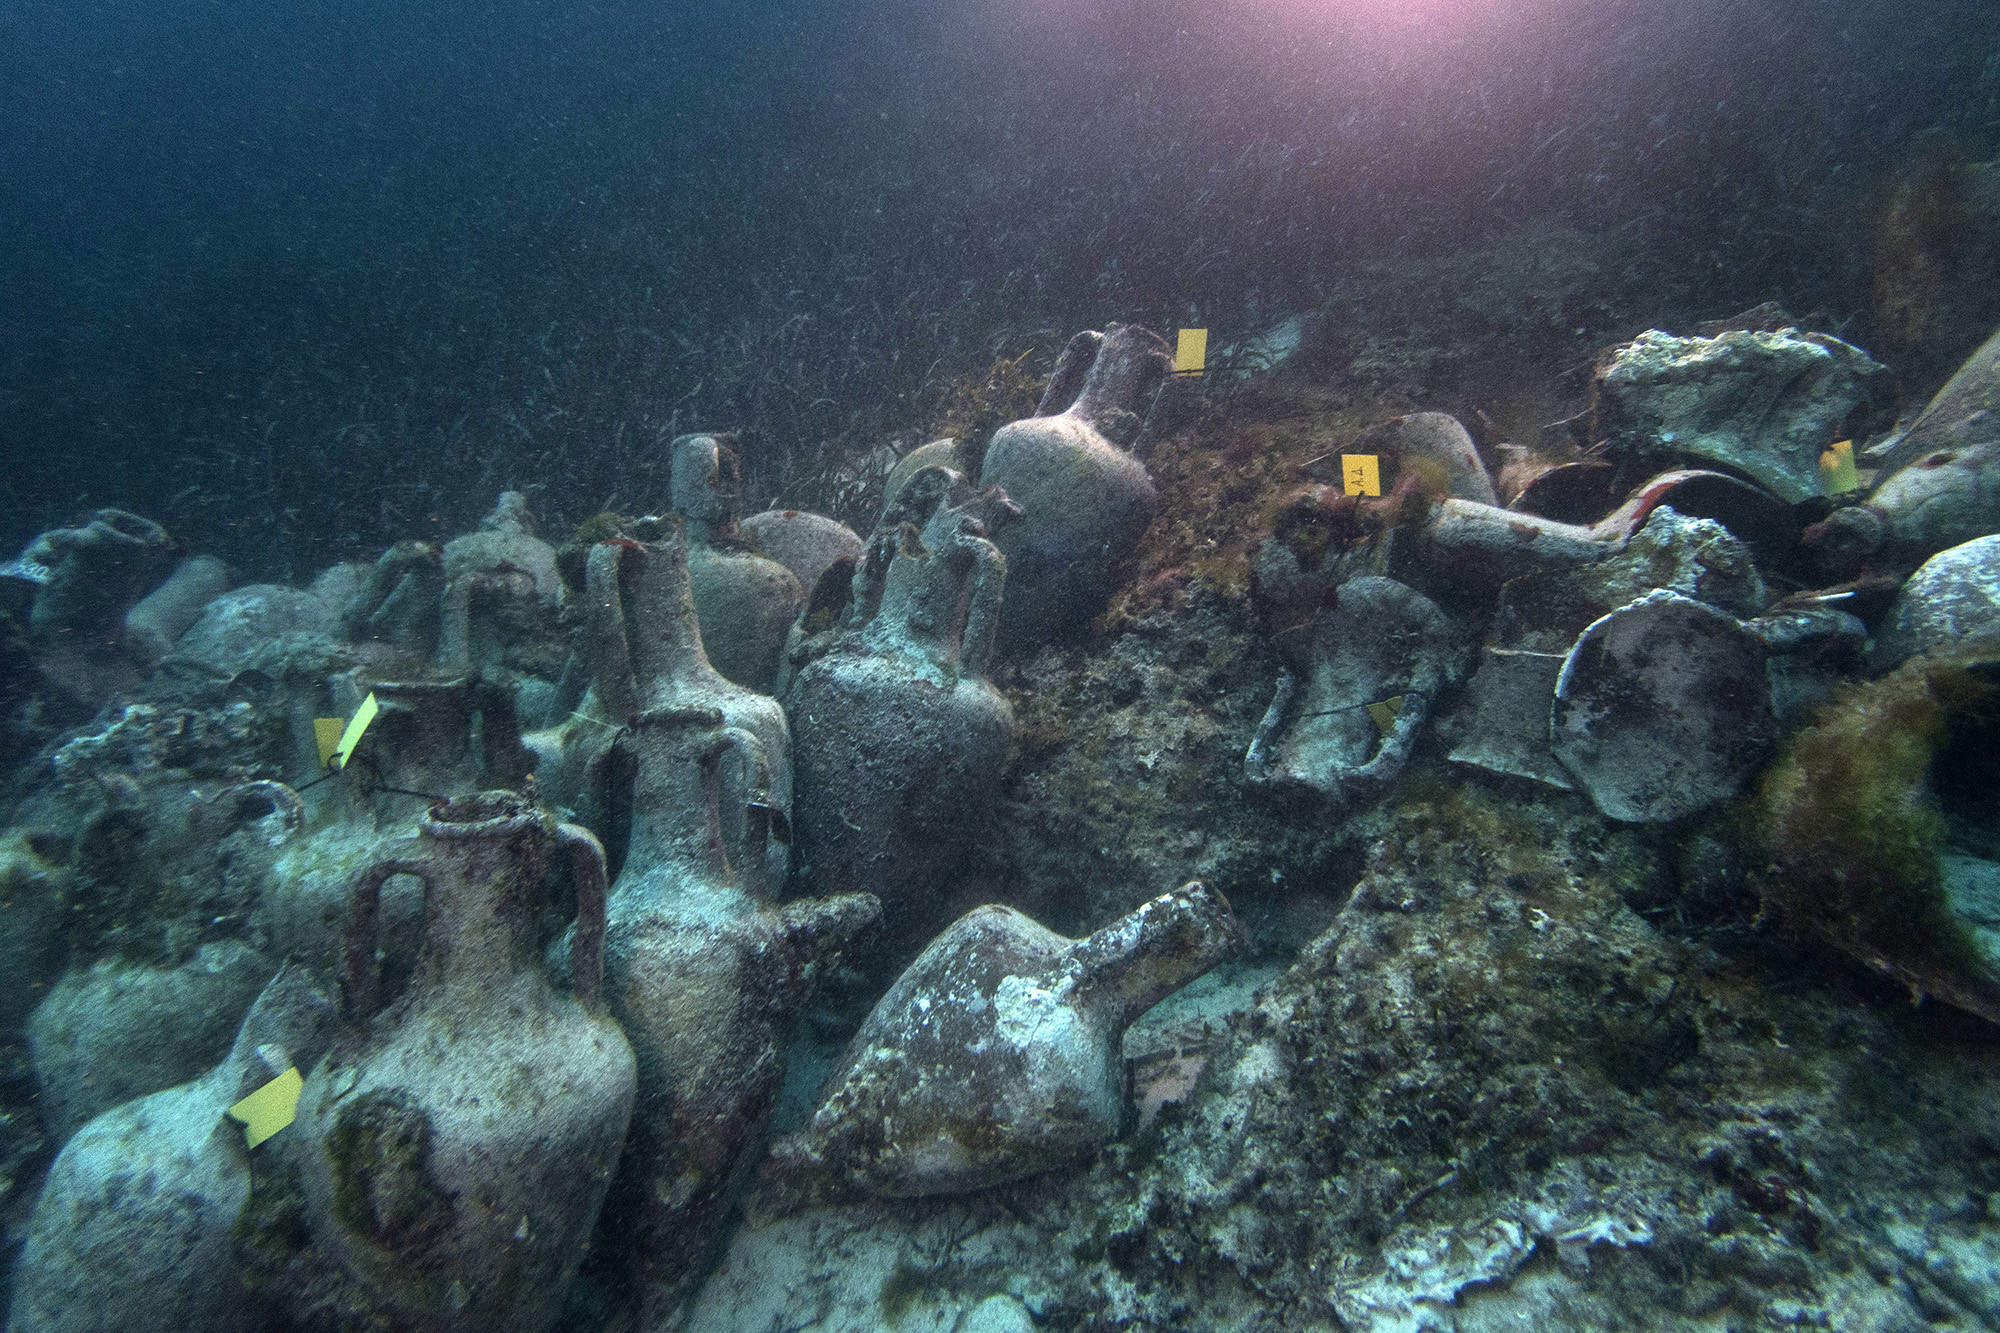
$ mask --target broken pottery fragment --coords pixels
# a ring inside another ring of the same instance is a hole
[[[168,577],[174,566],[173,542],[165,530],[149,519],[122,510],[100,509],[83,525],[43,532],[13,561],[0,568],[0,582],[17,608],[24,605],[33,654],[45,677],[78,703],[94,710],[114,693],[137,683],[138,672],[125,656],[125,619],[129,611]]]
[[[1275,696],[1245,756],[1245,779],[1253,785],[1295,784],[1313,788],[1346,809],[1379,799],[1400,774],[1441,689],[1463,677],[1468,647],[1464,633],[1428,597],[1394,580],[1366,575],[1340,584],[1334,605],[1311,626],[1292,631],[1279,641],[1286,665]]]
[[[1891,405],[1890,372],[1859,349],[1828,335],[1788,329],[1775,332],[1729,331],[1712,338],[1682,338],[1652,329],[1606,355],[1593,386],[1594,433],[1616,456],[1685,455],[1725,466],[1754,480],[1789,504],[1823,495],[1818,457],[1851,426],[1862,429],[1881,421]]]
[[[1245,933],[1220,893],[1196,881],[1153,900],[1081,941],[1059,936],[1011,908],[989,904],[962,917],[932,943],[879,1002],[852,1041],[807,1127],[774,1146],[766,1183],[807,1194],[813,1187],[899,1198],[952,1194],[1000,1185],[1079,1160],[1117,1135],[1126,1110],[1120,1039],[1130,1023],[1160,999],[1209,970],[1239,948]]]
[[[1613,492],[1616,470],[1610,463],[1593,459],[1566,463],[1547,467],[1526,480],[1507,503],[1508,508],[1571,524],[1590,524],[1613,507]],[[1502,445],[1503,449],[1519,447]]]
[[[1379,470],[1385,491],[1392,475],[1415,478],[1424,493],[1492,505],[1499,503],[1493,485],[1471,437],[1458,420],[1444,412],[1419,412],[1394,418],[1363,430],[1343,453],[1378,455]]]
[[[1982,644],[1991,652],[2000,636],[2000,534],[1972,540],[1931,557],[1905,583],[1882,626],[1875,649],[1874,665],[1878,671],[1891,669],[1912,656]]]
[[[223,1115],[231,1106],[296,1066],[311,1068],[323,1051],[333,1023],[333,1004],[311,983],[309,970],[293,964],[278,974],[253,1003],[223,1063],[198,1079],[115,1106],[85,1124],[60,1152],[38,1199],[15,1279],[8,1333],[247,1333],[266,1324],[244,1281],[235,1249],[252,1189],[243,1126]]]
[[[1140,326],[1112,324],[1101,336],[1079,334],[1065,351],[1037,415],[999,429],[985,452],[978,481],[982,489],[1000,485],[1025,513],[1021,523],[995,537],[1008,562],[1007,596],[1000,617],[1000,641],[1006,649],[1029,648],[1078,630],[1102,609],[1112,590],[1118,567],[1136,546],[1158,507],[1156,491],[1144,465],[1125,450],[1136,440],[1159,387],[1171,370],[1172,357],[1161,338]],[[1060,401],[1062,393],[1074,393],[1074,401]]]
[[[733,683],[767,694],[774,689],[784,642],[806,594],[801,582],[785,565],[747,548],[738,534],[741,499],[740,467],[733,435],[694,434],[677,437],[671,444],[672,507],[686,522],[687,563],[706,655],[713,668]]]
[[[814,893],[874,892],[882,901],[886,918],[896,935],[925,937],[937,928],[932,905],[965,862],[970,839],[998,800],[1012,736],[1012,709],[986,678],[1010,564],[989,537],[1021,512],[998,487],[975,493],[957,472],[927,467],[903,489],[901,503],[937,495],[925,525],[899,521],[876,532],[865,564],[855,574],[842,632],[798,673],[787,698],[795,737],[797,854],[804,883]]]
[[[1569,652],[1557,683],[1551,723],[1552,752],[1604,815],[1633,822],[1667,822],[1737,794],[1766,757],[1777,736],[1763,639],[1733,616],[1673,591],[1657,590],[1591,624]]]
[[[1766,593],[1746,545],[1715,521],[1684,516],[1669,506],[1652,508],[1639,531],[1614,554],[1587,566],[1538,572],[1511,580],[1503,587],[1466,700],[1440,728],[1452,745],[1450,759],[1501,774],[1528,778],[1568,790],[1573,782],[1550,748],[1549,721],[1561,665],[1580,634],[1597,618],[1657,588],[1666,588],[1740,616],[1756,615]]]
[[[1864,567],[1909,570],[1939,552],[1983,536],[2000,533],[2000,333],[1993,334],[1936,395],[1883,464],[1880,478],[1865,503],[1840,509],[1808,531],[1807,540],[1830,570],[1845,573]]]

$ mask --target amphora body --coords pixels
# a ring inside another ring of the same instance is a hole
[[[668,707],[639,713],[623,741],[635,754],[630,845],[610,903],[606,975],[609,1000],[639,1055],[639,1108],[607,1220],[607,1239],[626,1245],[645,1320],[661,1317],[683,1298],[763,1129],[783,1077],[786,1037],[806,994],[808,973],[820,953],[872,921],[880,909],[860,895],[837,903],[805,902],[775,911],[764,893],[764,845],[774,810],[768,798],[771,766],[756,735],[724,724],[719,709]],[[735,837],[725,831],[724,802],[736,804]]]
[[[999,429],[985,451],[978,480],[981,486],[1000,486],[1024,509],[1024,520],[995,539],[1008,560],[1007,597],[999,628],[1004,650],[1032,647],[1078,630],[1101,610],[1114,586],[1118,566],[1133,551],[1157,510],[1157,493],[1144,465],[1125,450],[1137,440],[1155,395],[1173,365],[1164,343],[1144,327],[1112,324],[1104,334],[1080,333],[1063,353],[1037,415]]]
[[[818,893],[870,891],[882,899],[886,922],[899,940],[938,929],[935,908],[998,795],[1012,736],[1012,708],[986,678],[1009,566],[988,534],[1020,511],[998,488],[974,495],[957,472],[934,466],[914,476],[902,495],[936,498],[926,523],[884,522],[855,578],[845,631],[799,672],[787,701],[794,726],[796,855],[803,880]]]
[[[636,1091],[631,1046],[600,1004],[605,886],[601,848],[588,832],[555,821],[512,793],[491,792],[439,805],[423,816],[415,846],[362,872],[344,976],[347,1030],[306,1081],[287,1148],[294,1160],[314,1252],[333,1280],[304,1287],[313,1297],[412,1330],[541,1330],[548,1326],[579,1263],[624,1141]],[[383,883],[395,875],[413,875],[425,885],[424,938],[413,975],[400,995],[381,1003],[375,910]],[[572,991],[552,985],[539,949],[549,853],[568,853],[578,893],[578,922],[571,943]]]

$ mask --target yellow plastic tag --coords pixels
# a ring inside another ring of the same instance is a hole
[[[316,718],[313,723],[319,758],[322,768],[328,765],[337,749],[346,726],[346,720],[341,718]]]
[[[1178,335],[1174,374],[1199,374],[1204,370],[1207,333],[1205,329],[1180,329]]]
[[[1379,461],[1376,455],[1350,455],[1342,454],[1342,466],[1345,494],[1380,497]]]
[[[1858,489],[1861,484],[1856,467],[1852,440],[1835,442],[1829,450],[1820,455],[1819,466],[1824,488],[1829,495],[1837,495]]]
[[[1385,735],[1391,731],[1404,706],[1406,696],[1396,696],[1389,699],[1367,705],[1367,711],[1381,733]]]
[[[347,723],[331,756],[331,766],[342,770],[380,709],[375,696],[371,690],[353,716]]]
[[[254,1148],[293,1122],[303,1083],[302,1077],[295,1067],[288,1067],[284,1072],[229,1108],[226,1115],[244,1124],[248,1148]]]

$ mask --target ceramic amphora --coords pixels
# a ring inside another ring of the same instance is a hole
[[[1135,442],[1173,360],[1161,338],[1140,326],[1111,324],[1103,334],[1078,334],[1061,357],[1037,416],[1002,427],[985,450],[978,480],[981,487],[1000,486],[1025,511],[1023,521],[995,539],[1008,561],[1007,595],[999,627],[1002,650],[1026,649],[1078,631],[1101,611],[1115,585],[1118,567],[1135,548],[1157,509],[1157,494],[1144,465],[1125,450]]]
[[[857,1193],[908,1198],[986,1189],[1076,1161],[1107,1143],[1121,1128],[1126,1102],[1120,1037],[1139,1014],[1240,949],[1246,935],[1223,895],[1197,881],[1161,896],[1080,941],[1060,936],[1011,908],[988,904],[964,916],[934,941],[879,1002],[850,1044],[818,1110],[805,1128],[774,1146],[758,1211],[783,1211],[790,1203]]]
[[[579,706],[559,725],[523,738],[538,758],[536,776],[548,800],[575,811],[579,821],[603,833],[616,875],[627,837],[632,745],[620,745],[628,723],[642,712],[679,709],[715,709],[728,724],[756,735],[771,770],[767,798],[777,814],[781,835],[792,804],[791,742],[783,708],[775,699],[729,681],[710,662],[694,598],[685,523],[676,515],[645,519],[639,530],[653,540],[616,539],[591,546],[585,559],[583,655],[591,682]],[[771,883],[783,884],[789,863],[789,847],[774,837],[766,851],[766,873]],[[724,818],[732,836],[740,836],[740,801],[726,801]]]
[[[760,739],[744,729],[724,726],[719,709],[666,707],[637,713],[623,742],[634,750],[630,845],[610,903],[606,970],[608,999],[638,1053],[639,1107],[607,1219],[607,1239],[626,1248],[646,1327],[683,1300],[763,1131],[783,1076],[786,1039],[807,994],[812,965],[880,915],[876,902],[860,894],[835,902],[804,901],[776,911],[766,896],[764,847],[774,810],[769,797],[772,768]],[[740,806],[731,837],[722,814],[728,791]]]
[[[422,817],[415,845],[362,871],[343,977],[344,1032],[305,1083],[290,1144],[312,1250],[331,1280],[307,1287],[321,1308],[297,1312],[306,1323],[335,1307],[402,1330],[508,1333],[548,1328],[581,1259],[625,1138],[637,1086],[632,1049],[600,1003],[605,892],[602,852],[595,838],[509,792],[489,792],[437,805]],[[400,994],[384,1002],[379,974],[376,906],[385,880],[412,875],[425,885],[423,941],[413,974]],[[560,850],[570,858],[579,908],[569,951],[573,990],[552,985],[540,950],[549,856]]]
[[[816,893],[870,892],[882,899],[886,923],[897,942],[926,938],[942,924],[936,906],[963,865],[971,841],[998,798],[1012,738],[1012,708],[986,678],[1010,566],[989,535],[1021,512],[998,487],[975,495],[959,473],[933,466],[914,476],[902,496],[937,496],[927,522],[884,524],[855,576],[842,632],[798,672],[787,702],[794,729],[796,857],[802,881]]]
[[[692,587],[710,660],[718,671],[733,682],[766,694],[773,692],[785,639],[806,595],[799,579],[787,566],[754,551],[739,535],[741,474],[732,436],[694,433],[676,438],[671,445],[672,508],[686,519]]]

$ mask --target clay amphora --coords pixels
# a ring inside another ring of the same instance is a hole
[[[808,1127],[774,1145],[758,1211],[782,1212],[792,1203],[852,1193],[915,1198],[987,1188],[1076,1161],[1112,1139],[1121,1126],[1126,1100],[1120,1038],[1139,1015],[1240,948],[1246,935],[1221,893],[1192,881],[1079,941],[1058,935],[1011,908],[990,904],[965,915],[934,941],[884,996],[855,1036]]]
[[[580,1261],[623,1145],[635,1098],[632,1048],[600,1003],[605,891],[602,852],[595,838],[508,792],[489,792],[435,806],[422,817],[414,846],[361,872],[343,982],[346,1012],[343,1034],[305,1082],[290,1140],[312,1248],[329,1281],[306,1288],[392,1327],[413,1330],[541,1331],[551,1323]],[[425,884],[424,936],[414,973],[402,993],[385,1003],[380,993],[375,907],[386,879],[411,874]],[[560,848],[570,858],[579,906],[570,952],[574,991],[558,990],[545,971],[540,944],[549,855]]]
[[[1007,596],[999,627],[1002,650],[1029,648],[1078,631],[1101,611],[1115,584],[1118,567],[1137,545],[1157,509],[1157,495],[1144,465],[1125,451],[1137,438],[1172,359],[1161,339],[1140,326],[1112,324],[1103,334],[1080,334],[1063,353],[1037,416],[1001,428],[987,447],[978,480],[981,487],[1001,486],[1025,512],[1023,521],[995,539],[1008,560]]]
[[[771,768],[760,740],[744,729],[724,726],[719,709],[666,707],[639,713],[624,740],[635,751],[630,846],[610,902],[606,950],[607,994],[638,1055],[639,1103],[616,1194],[606,1211],[606,1238],[625,1247],[647,1327],[684,1298],[762,1132],[783,1077],[785,1039],[807,995],[807,970],[823,951],[845,940],[880,914],[875,901],[860,894],[838,903],[804,902],[774,911],[764,892],[764,844],[772,811],[768,796]],[[725,789],[742,794],[737,837],[727,836],[721,810]]]
[[[629,788],[629,773],[613,773],[618,762],[644,748],[647,738],[635,735],[614,754],[611,747],[627,724],[640,714],[707,709],[719,712],[723,724],[755,736],[771,772],[762,799],[771,806],[781,836],[790,816],[793,784],[790,736],[784,710],[776,700],[729,681],[710,664],[692,590],[684,525],[678,517],[655,520],[658,541],[616,540],[591,547],[586,564],[586,646],[593,682],[588,696],[562,737],[561,753],[537,771],[555,778],[557,798],[576,807],[586,819],[606,831],[615,869],[624,854],[630,807],[612,798],[611,787]],[[765,851],[767,881],[782,885],[789,865],[788,846],[774,837]],[[722,804],[725,835],[741,840],[747,797],[738,791]]]
[[[686,520],[692,587],[709,656],[716,670],[735,683],[768,694],[774,689],[785,638],[805,598],[805,590],[790,568],[751,549],[739,536],[741,478],[733,438],[725,435],[697,434],[678,437],[671,445],[672,508]]]
[[[964,864],[970,841],[998,799],[1012,736],[1012,708],[986,678],[1009,565],[988,533],[1020,513],[999,488],[976,494],[955,471],[931,466],[913,477],[902,496],[939,495],[923,529],[907,521],[879,529],[854,580],[843,632],[800,670],[787,700],[794,727],[796,860],[802,881],[816,893],[873,892],[883,901],[886,922],[896,942],[926,939],[943,923],[937,906]]]

